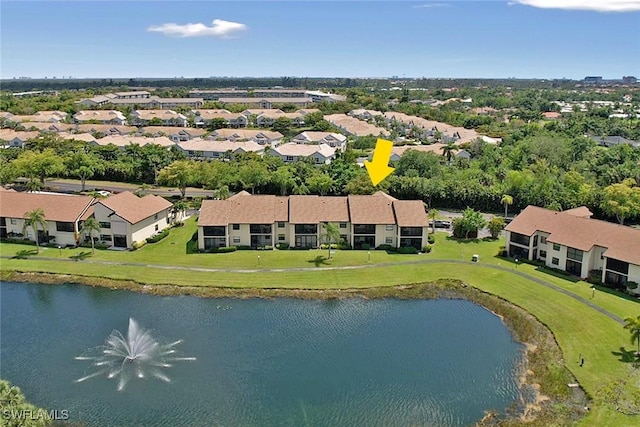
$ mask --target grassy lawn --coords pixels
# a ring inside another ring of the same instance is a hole
[[[443,278],[454,278],[501,297],[527,310],[552,330],[563,353],[567,367],[592,397],[599,386],[626,376],[629,363],[621,361],[620,350],[632,350],[628,333],[618,323],[575,299],[507,271],[486,268],[486,264],[505,266],[515,271],[516,264],[496,256],[503,241],[475,241],[461,242],[447,238],[446,233],[437,233],[433,253],[420,255],[394,255],[381,251],[371,251],[371,263],[366,251],[337,251],[332,260],[325,260],[328,251],[240,251],[224,254],[187,254],[187,244],[195,230],[195,222],[191,218],[184,227],[173,229],[169,237],[162,241],[133,252],[98,251],[89,260],[111,261],[146,264],[143,266],[117,266],[84,262],[60,262],[89,249],[44,249],[40,254],[55,260],[29,259],[4,259],[0,260],[2,270],[37,271],[137,280],[144,283],[198,286],[313,288],[317,289],[386,286],[428,282]],[[563,288],[592,302],[620,317],[638,315],[640,303],[613,293],[597,290],[594,298],[589,284],[552,275],[527,264],[519,264],[518,270]],[[636,426],[637,419],[620,414],[594,402],[594,407],[580,425],[587,426]],[[264,271],[249,273],[190,271],[166,269],[161,265],[172,266],[260,270],[271,269],[300,268],[295,271]],[[0,255],[11,256],[22,250],[36,248],[22,245],[1,244]],[[367,268],[316,271],[308,268],[350,266],[371,265]],[[423,259],[442,260],[433,264],[385,265],[386,263],[418,261]],[[473,253],[481,256],[478,264],[453,264],[446,260],[470,260]],[[582,356],[586,361],[581,368],[578,362]]]

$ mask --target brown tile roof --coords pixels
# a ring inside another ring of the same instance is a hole
[[[134,224],[153,215],[169,208],[173,205],[170,202],[160,196],[148,195],[141,198],[130,192],[122,192],[97,201],[128,222]]]
[[[392,202],[398,227],[427,227],[429,224],[428,217],[423,202],[419,200],[397,200]]]
[[[299,195],[289,196],[290,222],[296,224],[317,224],[323,222],[349,222],[349,211],[347,203],[347,197],[307,196]]]
[[[393,224],[397,223],[401,226],[424,227],[428,226],[428,219],[422,201],[400,201],[382,192],[369,196],[352,196],[342,197],[330,196],[296,195],[285,197],[260,195],[254,196],[242,191],[226,200],[209,200],[203,202],[198,223],[199,226],[226,225],[232,223],[268,224],[280,221],[287,221],[293,224],[316,224],[324,222],[351,222],[357,224]]]
[[[563,211],[563,213],[568,214],[579,217],[588,218],[592,217],[593,213],[585,206],[580,206],[582,207],[579,207]]]
[[[354,224],[395,224],[395,219],[392,205],[393,201],[385,196],[379,195],[368,196],[362,195],[349,195],[348,199],[351,221]]]
[[[537,231],[550,233],[547,242],[556,243],[588,252],[594,246],[606,247],[605,256],[640,265],[640,231],[629,227],[608,222],[576,216],[569,212],[557,212],[534,206],[527,206],[504,230],[530,236]]]
[[[25,218],[25,213],[41,207],[45,214],[45,219],[50,221],[71,222],[77,221],[89,208],[93,200],[93,197],[62,194],[46,193],[6,192],[0,192],[0,216],[7,218]]]
[[[198,219],[198,226],[227,226],[230,222],[230,217],[229,213],[231,205],[228,203],[229,199],[225,200],[204,200],[202,203]]]
[[[105,124],[77,124],[75,128],[81,132],[99,132],[107,134],[114,130],[115,130],[122,134],[128,134],[134,132],[138,130],[138,128],[134,126],[119,125]]]

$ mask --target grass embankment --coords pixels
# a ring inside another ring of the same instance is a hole
[[[437,242],[431,255],[390,255],[380,251],[371,251],[371,264],[366,251],[338,251],[332,260],[323,260],[327,251],[241,251],[224,254],[187,254],[187,243],[196,227],[192,219],[184,227],[175,229],[165,240],[133,252],[97,251],[90,261],[139,263],[146,265],[117,266],[84,261],[74,262],[60,262],[86,249],[62,250],[47,248],[40,255],[55,259],[2,259],[2,270],[57,273],[78,276],[48,278],[165,294],[180,293],[217,296],[232,294],[242,296],[299,296],[310,295],[299,289],[315,289],[332,296],[356,295],[360,292],[374,292],[381,296],[402,297],[416,292],[417,287],[388,288],[392,286],[430,282],[445,278],[458,279],[483,291],[499,296],[529,312],[552,331],[561,349],[566,366],[592,398],[599,387],[611,381],[626,377],[629,363],[625,363],[625,352],[632,351],[628,333],[615,321],[576,299],[514,274],[516,265],[495,256],[501,243],[473,241],[463,243],[448,239],[445,234],[437,234]],[[542,279],[582,297],[620,317],[636,315],[640,309],[638,303],[611,293],[596,291],[594,299],[588,283],[569,280],[536,270],[534,266],[523,264],[516,270]],[[543,387],[541,392],[560,397],[568,392],[561,362],[541,350],[530,354],[532,362],[542,368],[536,373]],[[595,400],[590,413],[579,423],[584,426],[636,426],[639,419],[620,414]],[[166,269],[162,265],[208,268],[262,270],[256,273],[194,271]],[[0,252],[4,256],[13,255],[29,246],[1,244]],[[2,280],[21,279],[46,282],[46,276],[22,276],[5,273]],[[469,260],[473,254],[480,254],[480,264],[454,264],[447,260]],[[394,262],[403,263],[425,259],[442,261],[432,264],[383,265]],[[326,267],[371,265],[365,268],[333,270]],[[498,264],[514,268],[512,272],[487,267]],[[539,425],[554,425],[551,418],[542,418]],[[266,269],[300,268],[294,271],[266,271]],[[507,313],[505,317],[508,323],[514,315]],[[565,406],[551,408],[561,412]],[[578,366],[581,358],[585,360],[584,366]],[[373,287],[379,290],[360,290]]]

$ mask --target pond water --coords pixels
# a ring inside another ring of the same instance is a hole
[[[2,283],[0,289],[1,351],[0,376],[20,387],[31,402],[51,410],[68,410],[69,420],[91,426],[353,426],[398,425],[461,426],[475,423],[489,408],[503,411],[518,398],[517,373],[523,347],[515,341],[499,318],[482,307],[465,300],[346,299],[342,300],[252,299],[209,299],[185,296],[164,297],[82,286]],[[197,360],[178,362],[164,371],[172,382],[164,382],[154,378],[132,379],[123,391],[117,391],[117,380],[101,376],[79,383],[74,381],[94,371],[90,363],[74,358],[103,343],[114,329],[126,334],[130,316],[162,342],[184,341],[175,348]]]

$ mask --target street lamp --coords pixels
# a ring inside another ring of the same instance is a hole
[[[257,256],[258,264],[259,266],[260,264],[260,257],[261,259],[260,255]]]
[[[518,269],[518,262],[519,262],[518,258],[515,258],[515,268]]]
[[[371,260],[371,253],[372,252],[368,251],[368,261],[370,264]]]
[[[62,246],[61,245],[57,245],[58,250],[59,248],[59,254],[61,258],[62,255],[61,250]]]

